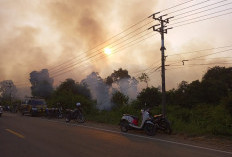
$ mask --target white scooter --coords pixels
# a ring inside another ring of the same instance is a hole
[[[122,132],[128,132],[126,131],[134,129],[137,130],[144,130],[147,135],[152,136],[156,134],[156,126],[153,122],[153,117],[150,115],[149,110],[149,109],[144,110],[144,109],[141,110],[142,118],[142,122],[140,126],[138,126],[138,118],[132,115],[127,114],[123,114],[123,115],[120,121],[120,127]]]

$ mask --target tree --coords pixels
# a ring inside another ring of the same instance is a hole
[[[1,81],[0,84],[0,99],[2,103],[6,103],[11,105],[11,103],[16,96],[17,89],[12,80],[3,80],[5,81]]]
[[[106,84],[110,86],[112,86],[113,81],[114,82],[112,77],[110,76],[108,76],[105,80]]]
[[[116,104],[117,108],[118,107],[124,106],[123,105],[128,103],[129,97],[118,91],[116,92],[112,95],[112,97],[111,101]]]
[[[88,89],[87,85],[83,83],[84,84],[78,84],[80,83],[73,81],[75,80],[68,78],[70,79],[66,79],[64,82],[63,81],[57,89],[56,91],[59,92],[65,91],[69,93],[71,93],[75,95],[80,95],[85,97],[89,99],[91,98],[90,90]]]
[[[227,94],[232,91],[232,67],[227,68],[223,67],[215,66],[215,67],[208,69],[208,70],[204,75],[202,79],[202,88],[204,95],[204,97],[207,103],[219,103],[221,99],[222,98],[229,95]]]
[[[139,78],[140,82],[145,82],[148,88],[148,81],[150,80],[148,75],[146,73],[142,73],[142,74]]]
[[[229,96],[222,99],[222,103],[225,107],[226,109],[230,114],[232,117],[232,93],[230,93]]]
[[[142,103],[142,105],[146,104],[150,107],[158,106],[161,102],[161,93],[158,88],[153,87],[149,87],[147,88],[142,90],[137,97],[137,98],[141,105]]]
[[[110,85],[111,86],[113,82],[116,82],[120,80],[126,78],[124,79],[128,79],[132,77],[129,75],[127,70],[123,70],[122,68],[117,69],[119,70],[114,70],[114,72],[109,76],[105,79],[106,84]]]
[[[52,107],[61,107],[56,105],[59,103],[64,109],[70,108],[68,109],[72,109],[75,108],[75,104],[78,102],[80,102],[82,104],[85,111],[86,112],[90,112],[93,106],[93,102],[91,101],[91,97],[90,92],[86,85],[84,84],[80,84],[76,82],[72,79],[66,79],[65,81],[61,83],[53,93],[51,97],[48,100],[49,106]]]

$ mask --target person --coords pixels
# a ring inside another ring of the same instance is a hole
[[[81,104],[82,103],[78,102],[76,104],[77,109],[82,113]]]
[[[81,106],[81,103],[77,102],[76,105],[77,107]]]

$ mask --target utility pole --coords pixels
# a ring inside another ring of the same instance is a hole
[[[160,13],[161,12],[157,12],[148,17],[148,18],[152,17],[153,19],[158,21],[161,24],[157,24],[147,29],[149,29],[153,28],[153,31],[159,32],[161,35],[161,49],[160,47],[161,53],[161,68],[162,86],[162,113],[165,118],[166,116],[166,93],[165,76],[165,61],[166,59],[165,52],[164,52],[166,49],[164,45],[164,33],[168,34],[167,33],[167,30],[173,28],[166,28],[167,26],[165,25],[169,23],[169,19],[173,18],[175,17],[172,17],[164,19],[163,18],[168,15],[167,14],[159,16],[160,17],[156,18],[156,15]],[[159,28],[155,28],[158,26],[160,26]]]
[[[12,83],[10,82],[8,82],[8,86],[10,89],[10,106],[12,106]]]

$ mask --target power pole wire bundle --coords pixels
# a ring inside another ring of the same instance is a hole
[[[165,28],[167,27],[166,24],[168,24],[170,19],[174,18],[175,17],[171,17],[164,19],[162,18],[168,15],[167,14],[159,16],[160,17],[156,18],[156,15],[160,13],[161,12],[157,12],[148,17],[148,18],[153,17],[153,19],[158,21],[161,24],[157,24],[149,28],[148,29],[148,30],[152,28],[153,28],[153,31],[159,32],[161,35],[161,49],[160,47],[161,53],[161,60],[162,66],[161,64],[162,70],[160,71],[162,71],[161,75],[162,79],[162,113],[165,118],[166,114],[166,95],[165,78],[165,57],[166,57],[164,52],[166,49],[164,45],[164,33],[168,34],[167,33],[167,30],[173,28]],[[158,26],[160,26],[159,28],[155,28]]]

